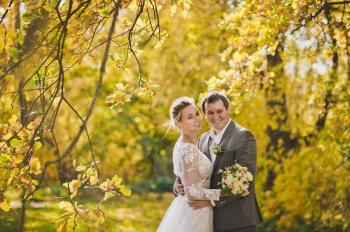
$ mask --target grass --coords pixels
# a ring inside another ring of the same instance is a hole
[[[173,198],[173,194],[169,193],[160,194],[152,193],[145,193],[143,194],[134,194],[129,198],[116,198],[109,200],[103,204],[102,209],[106,215],[106,222],[96,227],[96,224],[82,219],[78,219],[77,232],[90,231],[127,232],[146,232],[155,231],[166,210],[169,206]],[[36,208],[32,207],[28,207],[26,214],[25,231],[43,231],[47,232],[52,231],[56,231],[57,226],[57,222],[63,212],[58,206],[59,201],[58,199],[54,200],[51,198],[45,198]],[[20,210],[18,207],[17,209],[13,209],[6,213],[0,210],[0,232],[13,232],[18,231]],[[88,206],[94,204],[92,197],[85,197],[81,201]]]

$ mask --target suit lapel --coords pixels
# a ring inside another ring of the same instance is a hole
[[[210,161],[212,161],[211,158],[209,147],[209,140],[211,139],[210,135],[208,135],[204,142],[203,147],[203,153],[207,156]]]
[[[235,128],[235,123],[232,119],[229,124],[220,141],[220,144],[223,144],[224,151],[227,146],[229,141],[228,141],[232,134]]]
[[[220,141],[220,144],[222,144],[222,150],[225,151],[229,150],[230,144],[232,141],[228,140],[232,137],[232,135],[235,129],[235,123],[232,119],[229,124]],[[215,160],[214,165],[214,169],[216,169],[218,165],[220,158],[221,160],[221,155],[218,155]]]

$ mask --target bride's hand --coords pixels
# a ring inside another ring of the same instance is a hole
[[[221,197],[225,197],[234,196],[232,194],[228,193],[226,193],[222,190],[221,189],[220,196]]]
[[[184,189],[184,187],[182,183],[181,184],[181,179],[178,177],[176,177],[175,188],[176,193],[179,195],[183,195],[185,194]]]
[[[208,200],[190,200],[189,199],[188,204],[191,208],[195,210],[200,209],[202,208],[211,206],[211,202]]]

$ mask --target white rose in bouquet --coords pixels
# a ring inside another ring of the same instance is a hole
[[[247,168],[242,166],[237,163],[231,166],[227,167],[223,170],[219,170],[220,175],[221,173],[222,179],[220,183],[220,184],[224,192],[230,194],[242,196],[247,196],[249,193],[249,183],[253,181],[253,175],[249,172]]]

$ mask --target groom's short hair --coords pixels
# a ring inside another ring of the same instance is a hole
[[[229,106],[229,102],[227,97],[222,93],[217,91],[212,91],[214,92],[208,92],[202,101],[201,108],[202,106],[202,110],[205,114],[206,108],[205,110],[205,106],[206,102],[208,104],[214,103],[220,100],[223,102],[224,106],[226,109],[227,110]]]

